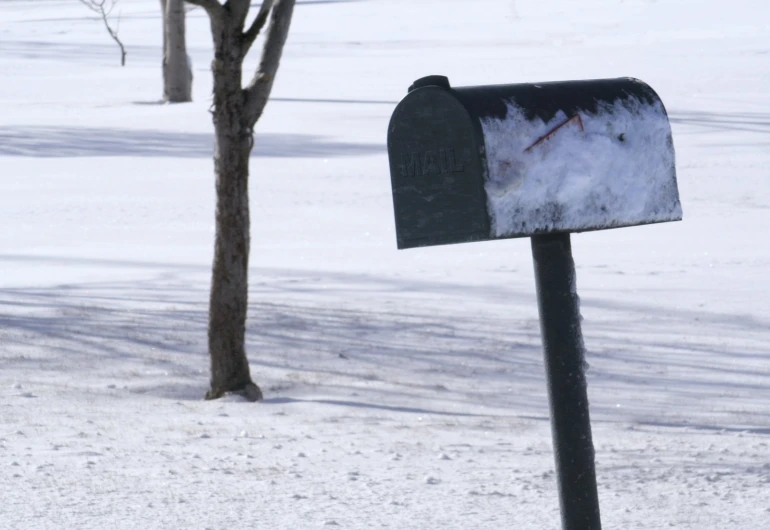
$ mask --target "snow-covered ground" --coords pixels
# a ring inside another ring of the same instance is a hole
[[[388,118],[414,78],[444,73],[454,86],[628,76],[643,79],[659,93],[671,117],[684,222],[573,235],[589,366],[589,391],[604,528],[770,529],[770,22],[770,5],[764,0],[713,1],[595,0],[568,1],[430,0],[299,1],[273,98],[259,126],[252,166],[253,239],[248,344],[253,375],[267,398],[257,405],[230,398],[208,403],[205,332],[214,202],[208,23],[200,9],[189,13],[188,41],[195,68],[194,104],[160,106],[160,23],[157,0],[123,0],[119,33],[128,48],[127,67],[97,19],[74,0],[4,0],[0,2],[0,422],[0,529],[271,528],[556,529],[560,525],[529,241],[515,240],[397,251],[385,143]]]

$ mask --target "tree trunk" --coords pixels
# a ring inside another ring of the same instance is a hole
[[[192,87],[192,72],[186,51],[185,20],[184,0],[161,0],[161,6],[163,14],[163,67],[164,101],[174,103],[192,101],[191,91]]]
[[[250,7],[250,0],[228,0],[224,5],[218,0],[186,0],[191,4],[202,7],[209,15],[214,43],[213,78],[214,82],[212,111],[215,130],[215,166],[217,194],[215,248],[210,299],[208,336],[211,365],[211,380],[206,399],[215,399],[229,392],[239,393],[254,401],[262,398],[261,389],[252,381],[245,349],[245,328],[248,305],[248,268],[250,237],[248,186],[250,152],[253,146],[253,128],[261,115],[271,90],[289,28],[295,0],[264,0],[248,29],[244,30]],[[259,66],[249,86],[242,89],[242,71],[244,58],[269,18],[270,22]]]
[[[206,397],[213,400],[228,392],[240,392],[253,401],[262,398],[261,392],[251,379],[245,348],[245,326],[247,313],[249,245],[250,241],[249,201],[248,197],[249,157],[252,146],[252,135],[244,114],[244,93],[241,87],[242,73],[241,31],[231,23],[226,14],[218,21],[212,21],[215,44],[215,58],[212,66],[214,81],[215,166],[217,199],[215,247],[210,298],[208,338],[211,363],[211,385]]]

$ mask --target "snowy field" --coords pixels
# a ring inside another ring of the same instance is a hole
[[[389,116],[413,80],[428,74],[446,74],[454,86],[630,76],[644,80],[659,93],[671,116],[684,221],[572,236],[590,368],[588,378],[602,517],[605,529],[765,529],[770,527],[770,6],[765,0],[550,0],[300,0],[271,101],[258,127],[251,180],[253,235],[248,346],[253,376],[265,392],[265,402],[253,405],[231,398],[205,403],[208,373],[205,332],[214,206],[209,22],[199,8],[188,17],[188,45],[195,67],[194,104],[158,105],[161,94],[161,31],[158,0],[122,0],[120,33],[128,52],[126,68],[100,22],[75,0],[0,0],[0,463],[0,529],[311,529],[557,529],[559,514],[530,247],[526,239],[397,251],[385,141]]]

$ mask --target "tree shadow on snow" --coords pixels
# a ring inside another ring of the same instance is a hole
[[[7,58],[22,59],[28,61],[33,61],[41,59],[64,61],[68,64],[76,61],[108,64],[119,67],[119,57],[116,46],[110,43],[103,44],[88,42],[64,42],[23,40],[17,41],[6,39],[3,43],[3,56]],[[133,65],[152,62],[156,64],[160,61],[157,47],[148,45],[139,45],[131,44],[128,49],[128,62]],[[71,24],[79,21],[88,24],[101,23],[101,19],[96,17],[80,17],[61,20]],[[36,22],[55,22],[56,19],[45,20],[41,19],[33,21]],[[25,22],[33,22],[29,20]]]
[[[718,112],[696,111],[670,111],[668,115],[671,123],[679,125],[687,125],[692,127],[691,133],[734,131],[761,133],[766,134],[770,133],[770,113],[762,112]]]
[[[262,386],[268,399],[322,399],[342,408],[364,407],[413,413],[423,411],[409,403],[436,403],[423,412],[450,413],[466,402],[490,401],[499,391],[511,397],[514,385],[521,392],[516,401],[540,412],[546,405],[535,322],[523,328],[511,326],[492,334],[486,317],[469,313],[451,300],[464,295],[464,287],[423,284],[361,275],[297,274],[290,271],[259,269],[252,282],[247,337],[254,379]],[[76,382],[175,399],[201,399],[208,379],[206,344],[208,267],[192,268],[141,262],[140,271],[156,270],[153,280],[94,283],[37,288],[16,288],[0,290],[0,335],[5,348],[0,354],[9,374],[33,380],[59,374]],[[446,313],[424,304],[401,301],[402,294],[429,289],[451,307]],[[48,259],[49,266],[83,266],[85,261]],[[8,257],[20,267],[25,257]],[[41,258],[28,258],[38,264]]]
[[[266,404],[271,405],[297,404],[306,403],[313,403],[336,406],[347,408],[356,408],[369,409],[412,414],[464,417],[485,417],[485,415],[459,412],[449,412],[424,408],[401,406],[391,406],[384,404],[377,404],[368,402],[348,400],[316,399],[298,399],[285,397],[283,398],[269,398],[262,401]]]
[[[108,128],[7,126],[0,128],[0,156],[11,156],[45,158],[70,157],[107,157],[111,156],[138,157],[211,158],[213,154],[213,134]],[[257,134],[252,156],[289,158],[304,157],[327,157],[378,154],[385,151],[385,145],[332,141],[316,135],[294,134]]]
[[[253,375],[264,391],[269,404],[319,403],[350,411],[360,408],[406,413],[504,415],[544,419],[548,416],[545,381],[534,293],[497,286],[488,287],[342,273],[257,269],[252,274],[247,340]],[[201,399],[209,376],[206,343],[208,268],[145,263],[136,265],[153,276],[148,280],[0,290],[0,352],[6,377],[48,380],[63,375],[74,383],[174,399]],[[727,428],[765,434],[770,428],[770,372],[767,368],[770,322],[748,315],[725,315],[704,311],[661,311],[655,307],[625,302],[621,293],[614,299],[583,298],[585,340],[588,353],[592,421],[718,430]]]

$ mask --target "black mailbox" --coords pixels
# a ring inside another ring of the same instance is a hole
[[[570,233],[678,220],[683,218],[675,175],[673,142],[667,114],[657,94],[643,82],[631,78],[566,82],[451,88],[445,76],[430,76],[416,81],[394,111],[388,129],[388,146],[398,248],[531,236],[550,407],[563,530],[600,530],[601,526],[589,414],[582,333]]]
[[[388,145],[398,247],[402,248],[528,236],[547,233],[576,232],[678,220],[682,218],[675,173],[673,144],[667,114],[659,97],[647,84],[632,78],[451,88],[445,76],[430,76],[416,81],[393,113],[388,130]]]

